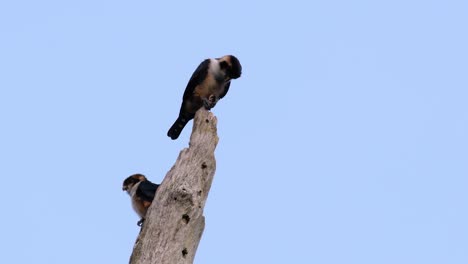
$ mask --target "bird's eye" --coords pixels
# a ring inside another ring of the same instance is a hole
[[[220,68],[222,69],[226,69],[228,67],[228,63],[226,61],[222,61],[221,63],[220,61]]]

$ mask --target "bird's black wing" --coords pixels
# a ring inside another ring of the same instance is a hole
[[[210,62],[210,59],[206,59],[199,65],[192,75],[188,83],[183,96],[183,100],[185,100],[191,97],[194,91],[196,86],[203,82],[207,75]]]
[[[155,184],[149,181],[142,181],[139,185],[137,190],[136,192],[137,198],[138,196],[141,200],[146,201],[152,202],[155,196],[156,191],[159,186],[158,184]]]
[[[227,93],[229,89],[231,83],[229,80],[229,82],[225,84],[224,90],[222,94],[221,93],[219,99],[223,98]]]
[[[177,119],[168,131],[167,135],[172,139],[177,139],[185,125],[194,117],[194,113],[188,112],[187,106],[192,102],[194,93],[196,87],[204,81],[207,77],[210,59],[206,59],[199,65],[192,75],[190,79],[184,92],[183,99],[180,109],[178,118]],[[197,109],[190,109],[195,111],[199,109]]]

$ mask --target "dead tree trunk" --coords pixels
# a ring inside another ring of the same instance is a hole
[[[189,146],[181,151],[175,164],[167,174],[157,192],[153,202],[147,213],[145,222],[135,243],[129,264],[189,264],[193,263],[194,257],[205,226],[203,211],[215,172],[216,166],[214,151],[218,142],[217,129],[217,119],[212,113],[202,108],[195,116]]]

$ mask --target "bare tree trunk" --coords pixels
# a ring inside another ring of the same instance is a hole
[[[217,118],[211,113],[203,108],[196,113],[194,121],[189,147],[182,150],[175,164],[167,174],[161,185],[158,189],[154,200],[147,213],[145,222],[135,243],[132,255],[130,259],[130,264],[174,264],[179,263],[184,264],[193,263],[194,257],[205,226],[203,211],[215,172],[216,166],[214,151],[218,142],[217,129]]]

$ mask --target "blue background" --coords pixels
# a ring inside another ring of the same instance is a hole
[[[154,182],[160,182],[173,164],[180,150],[188,145],[191,122],[177,141],[171,141],[165,133],[177,116],[183,92],[192,72],[204,58],[235,54],[243,64],[243,76],[233,82],[229,94],[212,110],[218,118],[219,145],[216,151],[217,170],[205,211],[207,225],[196,256],[195,263],[392,263],[468,263],[468,162],[468,77],[468,3],[464,1],[225,1],[207,1],[159,3],[152,1],[4,1],[0,3],[0,165],[2,178],[0,233],[1,263],[127,263],[139,230],[127,194],[121,191],[122,180],[132,173],[143,173]]]

